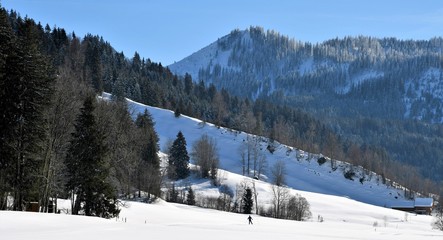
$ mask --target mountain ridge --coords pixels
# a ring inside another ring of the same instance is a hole
[[[396,118],[407,117],[411,119],[424,120],[441,123],[442,119],[441,109],[443,101],[439,94],[443,88],[441,77],[443,73],[441,69],[441,53],[443,46],[443,38],[435,38],[428,41],[407,41],[390,38],[380,39],[360,36],[329,40],[319,44],[296,41],[273,31],[265,31],[260,27],[252,28],[248,30],[236,30],[178,62],[168,66],[171,71],[179,75],[190,74],[195,81],[203,81],[207,84],[212,83],[219,89],[224,88],[238,95],[255,99],[261,95],[267,97],[281,90],[285,96],[292,96],[303,95],[303,92],[314,93],[344,95],[355,95],[363,91],[375,91],[372,85],[381,80],[384,84],[389,83],[400,89],[388,88],[390,94],[397,93],[404,97],[392,100],[409,102],[408,106]],[[427,97],[434,101],[438,101],[438,106],[428,110],[421,114],[411,111],[411,105],[418,105],[421,99]],[[244,87],[239,81],[246,81],[250,90]],[[419,84],[433,80],[433,84]]]
[[[394,159],[419,167],[423,176],[439,181],[443,180],[443,152],[439,150],[443,147],[443,138],[431,132],[441,132],[443,119],[443,82],[442,57],[443,41],[442,37],[419,41],[390,38],[374,38],[365,36],[338,38],[315,44],[297,41],[270,30],[266,31],[259,27],[252,27],[242,31],[237,29],[183,60],[168,66],[171,71],[179,75],[189,73],[195,81],[213,85],[219,89],[224,89],[234,95],[256,99],[264,99],[273,103],[306,111],[333,129],[344,138],[364,144],[369,144],[384,147]]]

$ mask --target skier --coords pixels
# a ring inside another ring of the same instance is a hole
[[[252,222],[252,218],[249,214],[249,217],[247,219],[249,220],[249,224],[254,224]]]

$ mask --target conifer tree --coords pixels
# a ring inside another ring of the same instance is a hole
[[[137,127],[141,129],[142,138],[141,160],[139,168],[139,197],[141,197],[140,191],[142,188],[149,193],[158,196],[160,195],[160,185],[161,181],[160,170],[160,160],[158,156],[159,147],[158,142],[159,142],[159,138],[154,128],[155,124],[149,112],[146,109],[143,115],[139,114],[135,122]]]
[[[73,201],[72,214],[77,215],[82,209],[85,215],[90,216],[97,216],[107,218],[111,218],[119,214],[118,204],[115,191],[107,181],[109,174],[106,158],[108,150],[104,140],[103,134],[99,133],[94,112],[94,97],[91,96],[86,98],[80,114],[77,119],[75,125],[75,131],[72,135],[72,140],[68,149],[66,163],[68,175],[67,190],[71,192]]]
[[[186,140],[181,131],[178,132],[176,140],[173,143],[170,150],[169,161],[168,175],[170,179],[176,180],[183,179],[189,176],[190,172],[189,165],[189,156],[186,148],[187,144],[186,145]]]
[[[43,155],[42,143],[46,137],[45,121],[43,111],[48,106],[53,91],[52,87],[54,78],[52,69],[47,59],[40,53],[36,22],[29,19],[21,20],[17,23],[20,27],[20,36],[15,36],[9,23],[7,15],[4,9],[0,9],[0,131],[0,190],[1,198],[7,197],[7,192],[12,193],[14,210],[23,210],[26,202],[38,200],[38,188],[37,184]],[[0,208],[5,208],[4,201],[0,200]]]
[[[189,187],[188,192],[187,199],[186,201],[188,205],[195,205],[195,195],[193,190],[192,187]]]
[[[248,187],[249,188],[246,188],[244,193],[243,200],[243,213],[247,214],[251,214],[253,206],[252,190]]]

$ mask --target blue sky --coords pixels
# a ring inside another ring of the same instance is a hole
[[[136,50],[143,58],[149,58],[153,61],[160,62],[165,66],[180,60],[206,46],[237,28],[242,30],[252,26],[259,26],[277,31],[291,38],[314,43],[337,37],[364,35],[378,37],[395,37],[401,39],[426,39],[443,36],[443,0],[361,0],[222,0],[73,0],[68,1],[56,0],[0,0],[1,5],[7,9],[14,9],[23,17],[27,16],[45,25],[61,27],[82,37],[87,33],[103,36],[118,52],[123,51],[127,57],[132,57]]]

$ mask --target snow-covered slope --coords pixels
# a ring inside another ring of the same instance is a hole
[[[269,142],[264,138],[260,140],[260,152],[265,155],[268,163],[268,171],[264,173],[263,179],[270,178],[269,168],[273,166],[276,161],[280,160],[284,161],[287,169],[286,182],[289,187],[299,190],[339,196],[344,196],[351,199],[379,206],[384,206],[389,207],[393,205],[398,201],[404,200],[403,195],[403,190],[390,187],[381,183],[381,178],[373,173],[364,174],[362,169],[352,168],[348,164],[337,161],[332,162],[329,160],[321,166],[317,161],[322,155],[311,154],[277,143],[273,144],[276,150],[271,154],[267,149]],[[191,148],[195,141],[205,134],[215,139],[218,147],[220,160],[220,169],[234,173],[241,174],[242,170],[240,161],[241,157],[238,149],[242,148],[247,140],[247,134],[242,132],[233,131],[229,129],[220,128],[208,123],[182,115],[178,118],[174,117],[174,113],[171,111],[148,106],[128,100],[129,108],[134,114],[141,113],[146,109],[150,112],[155,122],[155,127],[160,139],[160,147],[163,149],[168,142],[175,140],[177,134],[180,130],[185,137],[187,142],[188,152],[191,152]],[[356,174],[352,181],[344,177],[344,172],[353,170]],[[334,164],[336,170],[331,169],[331,164]],[[254,138],[257,136],[248,136]]]
[[[228,65],[228,61],[231,54],[232,49],[223,50],[219,47],[217,41],[216,41],[178,62],[172,64],[167,67],[174,73],[178,75],[184,75],[187,73],[191,75],[193,80],[197,82],[199,81],[199,71],[208,67],[208,62],[211,69],[211,73],[213,67],[218,64],[225,69],[230,69]],[[226,36],[220,39],[226,38]]]

